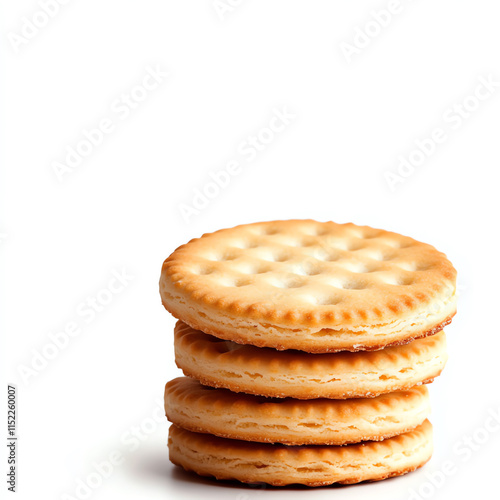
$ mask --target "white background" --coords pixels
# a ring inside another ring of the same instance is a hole
[[[5,380],[18,388],[18,499],[78,498],[77,483],[95,473],[94,465],[119,451],[121,462],[87,498],[203,499],[332,498],[408,499],[421,488],[421,498],[458,498],[497,490],[499,432],[483,432],[489,411],[499,411],[498,384],[498,195],[500,86],[479,102],[472,97],[482,78],[500,82],[500,8],[497,1],[401,1],[399,11],[347,61],[341,43],[351,44],[377,12],[388,8],[388,1],[245,1],[220,16],[211,1],[120,0],[72,0],[21,43],[22,29],[41,9],[34,0],[3,1],[1,50],[5,65],[3,83],[3,154],[1,248],[4,263],[2,283]],[[168,426],[160,407],[165,382],[181,374],[173,362],[173,319],[161,306],[157,284],[163,260],[179,245],[206,232],[246,222],[290,218],[347,221],[394,230],[433,244],[446,253],[459,271],[460,310],[448,332],[450,360],[444,373],[431,387],[436,451],[430,464],[413,474],[374,484],[313,490],[248,488],[235,483],[220,484],[183,473],[169,463],[166,445]],[[447,138],[391,191],[384,172],[397,172],[399,155],[410,156],[416,141],[431,137],[434,128],[442,128]],[[181,213],[181,204],[191,204],[196,189],[208,189],[209,173],[224,169],[229,161],[236,161],[241,171],[187,223]],[[115,127],[81,162],[59,180],[53,163],[64,163],[68,145],[73,148],[106,117]],[[19,371],[51,342],[49,335],[62,331],[69,322],[76,322],[82,331],[28,380]],[[269,124],[274,109],[296,115],[251,161],[238,147]],[[103,293],[114,271],[134,276],[91,321],[81,313],[87,299]],[[170,75],[146,94],[134,88],[156,66]],[[436,488],[428,478],[449,460],[455,470]],[[142,100],[129,114],[116,103],[132,91]],[[466,101],[471,110],[467,118],[453,120],[453,107]],[[2,412],[5,416],[6,389],[2,388]],[[472,444],[464,444],[464,435],[475,435]],[[131,439],[135,428],[141,429],[141,438]]]

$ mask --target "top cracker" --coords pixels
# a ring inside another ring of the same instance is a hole
[[[308,220],[290,220],[246,224],[204,235],[176,249],[164,262],[160,282],[162,302],[168,311],[192,327],[220,338],[242,343],[284,349],[295,349],[316,353],[381,349],[386,346],[407,343],[414,339],[436,333],[449,323],[456,311],[456,271],[445,255],[429,245],[399,234],[365,226]]]

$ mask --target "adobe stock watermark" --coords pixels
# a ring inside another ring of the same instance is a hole
[[[224,168],[216,171],[210,171],[207,179],[202,187],[193,189],[189,203],[179,203],[178,208],[185,222],[189,224],[194,216],[198,215],[209,206],[212,200],[219,196],[220,193],[229,186],[233,178],[244,172],[243,164],[248,164],[254,161],[292,122],[297,116],[290,112],[286,105],[282,109],[272,108],[271,117],[266,125],[258,130],[255,134],[248,136],[237,145],[235,159],[229,161]]]
[[[219,20],[223,21],[228,13],[232,13],[242,4],[244,0],[213,0],[212,6],[218,16]]]
[[[13,51],[17,54],[21,48],[25,46],[32,40],[37,37],[40,32],[58,15],[62,7],[68,4],[72,0],[39,0],[38,3],[39,8],[29,17],[23,16],[20,21],[20,27],[18,32],[10,32],[6,35]]]
[[[477,77],[478,82],[473,91],[451,106],[445,109],[441,116],[443,123],[434,128],[425,136],[414,140],[415,147],[405,155],[398,155],[397,164],[393,169],[384,171],[384,177],[391,191],[395,191],[397,186],[405,183],[407,179],[415,173],[416,168],[421,166],[433,156],[439,145],[443,144],[451,137],[452,133],[460,129],[463,125],[480,107],[483,102],[491,98],[500,86],[500,81],[490,74],[486,77],[482,76]]]
[[[439,470],[425,472],[426,481],[422,482],[418,488],[409,490],[408,500],[425,500],[430,498],[441,488],[445,485],[449,477],[456,475],[460,471],[461,465],[466,464],[494,435],[500,431],[500,405],[495,409],[491,407],[488,411],[488,415],[480,426],[475,429],[471,434],[465,434],[453,445],[452,450],[454,457],[441,463]]]
[[[130,453],[137,451],[144,442],[158,429],[160,425],[168,423],[165,416],[164,403],[163,399],[156,399],[154,408],[150,416],[146,417],[137,425],[133,425],[122,433],[120,437],[120,445],[111,451],[99,461],[92,461],[91,466],[92,470],[82,477],[75,478],[75,485],[71,494],[63,493],[60,498],[62,500],[84,500],[89,499],[98,488],[115,473],[117,469],[123,465],[126,461],[126,455],[120,450],[125,446]]]
[[[165,71],[158,64],[154,67],[147,66],[140,82],[131,88],[128,92],[124,92],[110,103],[111,114],[100,119],[95,126],[89,129],[84,129],[72,145],[66,145],[64,159],[60,161],[53,161],[51,165],[55,175],[59,182],[63,182],[66,176],[72,173],[102,144],[107,136],[116,130],[119,123],[128,119],[134,110],[140,106],[148,97],[156,89],[165,81],[169,73]]]
[[[370,19],[359,25],[354,28],[354,33],[350,41],[344,41],[340,42],[339,47],[348,64],[352,63],[353,58],[361,53],[372,44],[375,39],[386,29],[390,26],[395,18],[405,10],[405,4],[412,3],[412,0],[389,0],[385,8],[378,10],[372,10],[370,14]]]
[[[76,305],[74,311],[74,317],[65,323],[63,327],[56,331],[47,333],[48,339],[40,349],[31,349],[30,354],[31,358],[28,364],[19,364],[17,369],[20,376],[25,385],[29,385],[34,380],[48,367],[49,363],[56,359],[70,344],[73,339],[81,335],[85,327],[89,325],[115,301],[116,297],[126,289],[134,278],[124,268],[120,270],[112,269],[106,285]]]

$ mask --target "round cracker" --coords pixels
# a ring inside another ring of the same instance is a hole
[[[178,377],[165,385],[165,409],[168,419],[178,426],[191,431],[211,434],[221,437],[258,442],[277,443],[292,445],[317,444],[339,445],[369,441],[379,441],[411,430],[423,423],[430,413],[430,401],[426,386],[419,386],[403,391],[397,391],[374,398],[343,400],[322,399],[304,400],[267,398],[207,387],[192,378]]]
[[[221,338],[241,343],[282,349],[297,349],[309,352],[325,352],[371,350],[404,343],[438,332],[449,322],[456,311],[456,271],[445,255],[429,245],[396,233],[364,226],[307,220],[290,220],[248,224],[207,234],[180,247],[164,261],[160,282],[160,291],[163,304],[172,314],[192,327]]]
[[[346,484],[380,480],[412,471],[426,463],[430,459],[433,450],[432,437],[432,426],[428,420],[414,430],[379,442],[371,442],[342,446],[291,446],[272,444],[253,443],[191,432],[172,425],[169,434],[169,458],[175,464],[204,476],[213,476],[218,479],[236,480],[247,483],[263,482],[277,487],[292,484],[301,484],[309,486],[323,486],[335,483]]]
[[[174,347],[177,366],[183,370],[184,374],[198,380],[205,385],[224,388],[232,391],[271,397],[305,399],[325,398],[340,399],[371,397],[398,390],[408,389],[416,385],[431,381],[441,373],[447,361],[446,340],[444,332],[403,345],[391,347],[376,351],[347,352],[314,354],[293,350],[283,351],[240,344],[223,340],[196,330],[179,321],[176,325],[174,333]]]

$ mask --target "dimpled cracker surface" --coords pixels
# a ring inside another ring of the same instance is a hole
[[[418,384],[428,382],[440,374],[447,361],[446,338],[443,331],[435,335],[422,338],[406,344],[373,351],[326,353],[314,354],[296,350],[278,351],[271,348],[261,348],[250,345],[242,345],[206,334],[178,321],[174,331],[174,344],[176,364],[185,374],[198,380],[204,385],[226,388],[232,391],[272,397],[290,397],[298,399],[311,399],[318,398],[345,399],[359,397],[371,397],[397,390],[408,389]]]
[[[429,245],[395,233],[364,226],[307,220],[289,220],[248,224],[207,234],[178,248],[164,261],[160,282],[160,292],[164,306],[176,317],[195,328],[218,337],[240,343],[284,349],[295,349],[311,352],[329,352],[379,349],[436,333],[449,323],[456,311],[455,270],[444,254]]]
[[[228,439],[187,431],[172,424],[169,434],[169,457],[173,463],[201,475],[212,476],[218,479],[234,479],[244,482],[262,482],[277,486],[282,486],[296,483],[311,486],[322,486],[335,483],[350,484],[368,480],[373,481],[404,474],[421,466],[430,459],[433,450],[431,425],[428,420],[412,431],[381,441],[370,441],[365,443],[340,446],[292,446],[258,443]]]
[[[165,409],[168,419],[178,426],[191,431],[207,433],[221,437],[258,442],[281,443],[292,445],[313,444],[339,445],[364,441],[382,440],[411,430],[424,422],[430,413],[428,390],[424,385],[404,391],[397,391],[374,398],[346,400],[318,399],[303,401],[291,399],[274,399],[232,392],[225,389],[217,389],[201,385],[198,381],[183,376],[169,382],[165,389]]]

